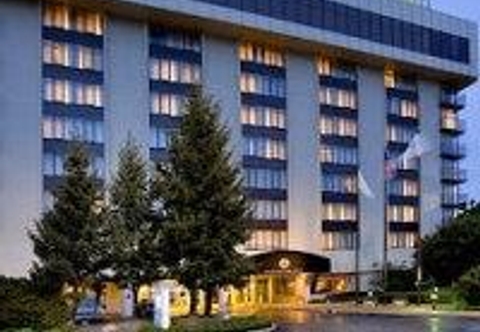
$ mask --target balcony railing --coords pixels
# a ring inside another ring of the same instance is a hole
[[[442,121],[442,130],[451,131],[459,133],[464,133],[466,129],[466,123],[465,121],[461,119],[451,118],[443,118]]]
[[[454,107],[456,109],[461,109],[465,108],[466,104],[467,98],[465,94],[461,94],[444,92],[441,95],[441,104],[445,105],[446,106]]]
[[[450,142],[446,141],[441,143],[441,152],[443,156],[449,156],[457,158],[461,158],[465,157],[466,153],[466,146],[463,144],[456,142]]]
[[[458,194],[444,193],[442,195],[442,204],[445,206],[460,206],[466,204],[466,203],[468,199],[468,195],[463,193]]]
[[[457,182],[462,183],[466,181],[467,179],[467,174],[466,170],[454,168],[443,168],[442,171],[442,179],[444,180]]]

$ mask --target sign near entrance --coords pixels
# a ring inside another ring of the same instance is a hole
[[[291,266],[291,261],[287,258],[283,257],[278,261],[278,265],[281,270],[286,270],[290,268]]]

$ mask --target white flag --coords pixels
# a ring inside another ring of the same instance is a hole
[[[407,148],[399,158],[403,162],[405,163],[414,158],[419,157],[433,150],[433,148],[428,139],[424,135],[420,134],[416,134],[412,139],[409,144]]]
[[[358,184],[360,192],[366,196],[370,198],[374,198],[375,196],[373,192],[365,179],[359,169],[358,174]]]

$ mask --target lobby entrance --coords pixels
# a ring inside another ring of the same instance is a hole
[[[252,308],[276,306],[299,306],[308,303],[312,291],[319,276],[330,272],[330,262],[328,258],[298,251],[273,251],[253,256],[251,258],[255,267],[256,273],[250,276],[248,283],[242,288],[233,288],[230,292],[230,302],[233,309]]]

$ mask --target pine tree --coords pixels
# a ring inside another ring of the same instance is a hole
[[[69,285],[73,290],[73,300],[77,300],[83,287],[90,286],[101,277],[101,272],[105,267],[103,223],[102,213],[100,213],[98,204],[100,196],[98,183],[89,172],[89,154],[79,142],[74,142],[71,146],[64,165],[65,173],[60,184],[53,194],[54,198],[53,208],[45,213],[40,220],[36,221],[34,229],[28,233],[33,243],[33,248],[38,261],[34,263],[33,274],[48,279],[50,275],[53,280],[61,285]]]
[[[159,277],[160,273],[155,244],[158,228],[157,223],[153,220],[151,211],[152,207],[152,200],[150,199],[148,171],[146,162],[142,156],[138,146],[130,136],[120,151],[118,167],[110,191],[109,232],[111,241],[110,242],[111,263],[116,277],[123,285],[132,285],[135,300],[138,289],[142,284],[150,282]]]
[[[206,293],[206,304],[205,313],[210,316],[213,293],[218,287],[238,283],[249,272],[247,263],[243,256],[237,252],[236,248],[247,240],[248,233],[249,207],[243,193],[239,168],[234,164],[228,146],[229,135],[225,127],[220,124],[218,107],[209,99],[203,96],[200,90],[195,90],[187,102],[185,114],[177,134],[173,137],[169,151],[169,161],[159,166],[158,190],[163,202],[163,210],[166,220],[163,229],[164,259],[174,276],[190,290],[192,300],[190,311],[194,312],[196,304],[196,290],[203,289]]]

